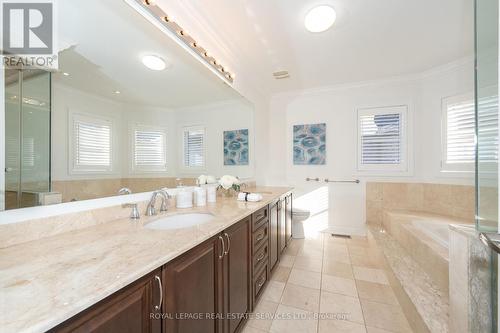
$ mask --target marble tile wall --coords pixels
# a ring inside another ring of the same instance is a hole
[[[175,177],[162,177],[160,178],[135,178],[95,179],[79,180],[57,181],[52,181],[52,190],[61,193],[63,198],[63,202],[78,201],[117,195],[117,191],[123,187],[127,187],[134,193],[145,192],[164,187],[174,187],[177,185]],[[194,178],[181,178],[182,183],[189,186],[197,184]]]
[[[123,187],[127,187],[134,193],[146,192],[165,187],[171,188],[176,187],[178,183],[177,178],[173,177],[164,177],[160,178],[128,178],[106,179],[73,180],[65,181],[52,181],[52,190],[62,194],[63,202],[78,201],[113,196],[117,195],[117,191]],[[182,184],[186,186],[192,186],[196,185],[196,178],[181,178]],[[246,184],[250,187],[255,186],[255,181],[247,181]]]
[[[450,297],[449,304],[450,324],[451,332],[461,333],[470,332],[491,332],[493,324],[491,313],[494,299],[496,299],[495,291],[492,287],[492,270],[497,270],[496,264],[490,250],[479,241],[477,233],[474,228],[463,226],[456,226],[452,225],[450,228]]]
[[[473,186],[421,183],[400,183],[378,182],[367,182],[366,187],[366,209],[367,223],[377,225],[381,225],[383,218],[383,214],[384,210],[401,210],[420,211],[453,217],[470,221],[472,223],[474,219],[474,205],[475,201],[474,196],[475,191]]]

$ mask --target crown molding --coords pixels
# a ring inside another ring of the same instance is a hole
[[[424,79],[434,76],[443,74],[469,65],[474,66],[474,56],[468,56],[463,58],[453,61],[443,65],[437,66],[422,72],[412,74],[389,77],[381,79],[362,81],[317,87],[308,89],[296,89],[278,93],[272,95],[271,98],[277,98],[286,96],[307,95],[311,95],[352,89],[404,82],[418,81]]]

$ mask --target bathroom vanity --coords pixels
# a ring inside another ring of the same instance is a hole
[[[218,202],[201,208],[181,209],[171,208],[167,213],[135,221],[121,219],[0,249],[0,259],[5,273],[0,278],[3,296],[7,304],[17,304],[3,313],[2,326],[9,332],[185,332],[239,332],[246,320],[245,315],[254,308],[266,286],[272,267],[270,260],[271,252],[277,262],[282,249],[289,243],[286,210],[287,202],[291,203],[291,188],[253,188],[252,191],[267,192],[261,202],[239,202],[234,198],[218,198]],[[213,221],[197,226],[172,230],[154,230],[146,228],[148,224],[166,216],[184,213],[208,213],[214,216]],[[13,259],[13,253],[22,253],[22,262]],[[22,321],[14,320],[21,317]]]

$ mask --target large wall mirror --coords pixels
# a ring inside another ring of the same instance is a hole
[[[126,186],[134,193],[180,185],[193,185],[199,174],[209,174],[218,177],[228,173],[246,179],[254,177],[253,139],[254,133],[253,106],[196,59],[121,0],[65,0],[58,3],[59,72],[39,70],[4,70],[4,100],[5,133],[0,139],[0,166],[5,172],[0,175],[0,211],[51,203],[59,197],[47,193],[59,193],[62,203],[117,195],[118,190]],[[146,56],[155,56],[147,62]],[[149,69],[143,62],[156,69]]]

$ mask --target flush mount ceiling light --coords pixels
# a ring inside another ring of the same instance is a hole
[[[166,63],[161,57],[154,55],[147,55],[142,57],[142,63],[148,68],[152,70],[159,71],[164,70],[166,67]]]
[[[307,30],[311,32],[323,32],[329,29],[334,23],[337,17],[336,11],[331,7],[326,5],[322,5],[314,8],[308,12],[304,20],[304,24]]]
[[[156,3],[156,0],[123,0],[161,30],[178,44],[194,56],[215,74],[227,83],[232,84],[234,80],[234,75],[216,59],[191,36],[176,22],[171,19]]]

